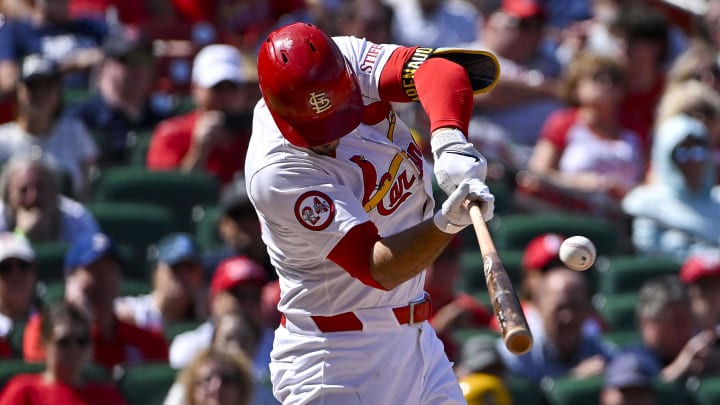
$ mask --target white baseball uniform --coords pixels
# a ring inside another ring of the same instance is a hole
[[[258,213],[270,258],[279,275],[281,290],[279,309],[285,316],[284,325],[277,329],[270,367],[275,396],[285,404],[456,404],[465,402],[441,342],[427,322],[400,325],[392,309],[423,299],[424,271],[389,292],[366,285],[326,258],[339,241],[355,226],[372,220],[381,237],[395,234],[432,217],[434,207],[431,182],[432,170],[426,163],[408,128],[392,111],[390,104],[379,99],[378,84],[381,72],[396,45],[377,44],[351,37],[335,37],[335,41],[357,74],[367,111],[360,126],[341,138],[334,157],[317,154],[289,143],[276,126],[264,101],[260,101],[254,110],[254,124],[245,167],[249,196]],[[362,323],[362,330],[324,332],[311,316],[329,317],[352,312]]]

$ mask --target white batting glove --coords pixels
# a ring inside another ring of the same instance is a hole
[[[434,159],[434,173],[439,186],[449,196],[464,179],[477,179],[484,183],[487,172],[487,161],[471,143],[467,142],[464,134],[459,130],[452,128],[446,128],[434,132],[431,139],[431,148]]]
[[[490,191],[486,184],[478,179],[466,179],[451,193],[446,201],[442,204],[442,208],[434,216],[434,223],[440,230],[446,233],[454,234],[460,231],[472,223],[467,202],[468,200],[479,202],[483,218],[487,221],[493,217],[494,211],[494,203],[495,197]]]

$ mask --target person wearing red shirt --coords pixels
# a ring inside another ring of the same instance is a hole
[[[71,246],[65,258],[65,301],[72,304],[85,311],[90,315],[93,325],[90,332],[94,349],[94,361],[110,369],[117,364],[135,364],[150,360],[166,361],[168,357],[168,346],[163,334],[141,329],[118,319],[114,312],[114,300],[118,295],[120,279],[120,260],[114,244],[106,235],[98,233],[80,240]],[[28,362],[41,362],[46,360],[46,353],[42,344],[41,335],[42,316],[34,316],[27,324],[23,338],[23,357]]]
[[[149,169],[159,170],[178,169],[184,171],[203,169],[217,176],[224,185],[232,180],[236,173],[243,169],[249,139],[253,104],[257,101],[250,74],[245,61],[237,49],[229,45],[213,44],[202,49],[194,59],[192,75],[192,92],[196,109],[190,113],[168,119],[159,123],[154,131],[148,153],[146,164]]]
[[[82,369],[91,359],[90,321],[81,310],[67,303],[47,306],[42,317],[41,331],[42,343],[46,353],[46,368],[43,372],[35,374],[22,374],[14,376],[8,383],[0,396],[0,405],[14,405],[18,404],[33,405],[49,404],[80,405],[102,404],[107,405],[125,404],[124,399],[117,388],[109,384],[85,381],[82,374]]]

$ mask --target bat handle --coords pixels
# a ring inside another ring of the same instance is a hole
[[[532,348],[533,338],[513,286],[505,269],[500,260],[479,206],[477,202],[470,202],[469,208],[470,214],[483,258],[485,278],[493,308],[499,324],[505,346],[510,352],[518,355],[526,353]]]

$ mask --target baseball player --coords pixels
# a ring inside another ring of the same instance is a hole
[[[330,37],[308,23],[293,23],[271,33],[261,47],[258,58],[259,83],[264,97],[255,107],[253,129],[245,169],[248,193],[261,221],[263,239],[280,279],[282,323],[276,332],[270,366],[274,395],[284,404],[444,404],[466,403],[441,343],[427,321],[431,299],[423,292],[424,272],[455,234],[471,223],[465,200],[480,201],[485,220],[493,216],[494,198],[485,184],[486,160],[465,140],[474,92],[486,92],[494,86],[499,72],[496,58],[487,52],[405,47],[389,44],[377,44],[353,37]],[[419,101],[430,118],[436,181],[449,196],[435,215],[430,170],[406,125],[396,115],[390,103]]]

